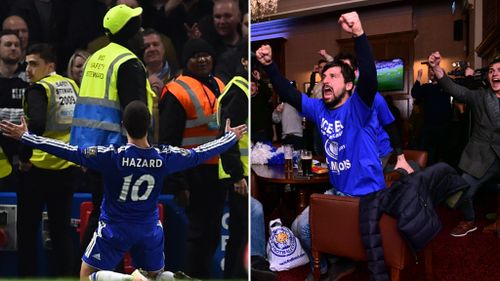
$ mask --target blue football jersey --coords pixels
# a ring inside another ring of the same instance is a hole
[[[101,220],[105,222],[123,222],[151,224],[159,220],[157,208],[158,199],[166,176],[172,173],[177,172],[196,166],[213,157],[225,151],[237,142],[235,133],[229,132],[222,137],[210,142],[192,149],[186,149],[168,146],[141,148],[131,144],[118,147],[91,146],[77,147],[54,140],[26,133],[22,137],[22,142],[79,165],[100,171],[103,177],[104,185],[104,196],[101,208]]]
[[[335,109],[330,109],[326,107],[323,101],[319,99],[309,98],[303,93],[302,98],[302,111],[306,118],[313,120],[318,127],[323,141],[330,178],[332,186],[343,193],[355,196],[360,196],[380,189],[385,187],[382,169],[378,151],[378,136],[380,125],[374,109],[367,106],[355,91],[352,96],[341,106]]]
[[[373,103],[373,107],[376,112],[376,115],[380,125],[379,127],[377,136],[378,140],[378,149],[380,158],[387,156],[393,149],[391,146],[389,137],[387,133],[383,127],[395,121],[395,119],[390,110],[384,98],[377,92]]]

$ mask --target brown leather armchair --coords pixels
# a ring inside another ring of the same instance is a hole
[[[310,221],[312,245],[312,251],[314,266],[314,280],[319,281],[320,277],[320,270],[319,259],[322,252],[348,258],[358,261],[367,261],[367,256],[361,238],[359,227],[359,197],[345,197],[321,194],[312,194],[310,198]],[[400,235],[397,228],[397,221],[393,218],[384,214],[379,221],[380,231],[382,238],[385,262],[390,269],[391,281],[400,281],[400,272],[410,262],[415,262],[415,258],[409,249],[406,243]],[[404,150],[406,160],[414,160],[422,167],[426,167],[427,153],[423,151]],[[426,276],[426,280],[432,280],[432,248],[430,243],[424,251]],[[384,175],[387,186],[399,178],[399,173],[394,172]]]
[[[427,164],[428,157],[428,153],[426,151],[416,150],[412,150],[405,149],[403,152],[407,161],[411,160],[417,163],[421,168],[425,168]],[[395,164],[397,159],[395,155],[392,155],[391,160],[390,158],[389,163]]]

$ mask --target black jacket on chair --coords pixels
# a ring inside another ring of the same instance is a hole
[[[468,187],[467,183],[462,179],[452,167],[444,163],[438,163],[423,170],[404,177],[400,181],[394,182],[392,186],[367,195],[360,198],[360,230],[368,258],[368,266],[371,273],[371,280],[389,280],[384,260],[384,255],[380,236],[379,219],[384,212],[397,219],[397,224],[401,235],[408,243],[412,251],[421,250],[438,234],[442,226],[435,210],[435,206],[458,191]]]

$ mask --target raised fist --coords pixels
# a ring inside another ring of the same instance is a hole
[[[429,57],[428,61],[430,66],[434,68],[434,67],[439,66],[441,58],[441,56],[439,52],[437,51],[435,52],[433,52]]]
[[[262,45],[256,52],[256,57],[259,62],[264,65],[270,65],[272,62],[272,50],[270,46],[268,45]]]
[[[358,14],[355,12],[349,12],[351,13],[342,14],[339,19],[338,21],[344,31],[351,33],[354,37],[358,37],[364,33]]]

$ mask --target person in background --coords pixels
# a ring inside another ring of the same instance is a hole
[[[378,119],[380,126],[377,133],[379,154],[385,173],[398,169],[402,169],[405,173],[410,174],[419,169],[418,164],[413,162],[411,164],[407,162],[403,152],[403,148],[402,137],[397,122],[390,109],[388,104],[382,95],[377,92],[375,96],[374,103],[375,115],[372,117]],[[338,61],[342,61],[352,67],[357,78],[359,75],[358,62],[354,55],[347,53],[340,53],[335,56],[334,60]],[[392,154],[396,155],[397,162],[393,165],[388,165],[388,162]]]
[[[73,79],[80,87],[82,78],[83,70],[85,63],[90,56],[90,55],[87,51],[78,49],[80,50],[75,51],[68,61],[67,72],[68,77],[72,79]]]
[[[177,69],[174,69],[167,59],[166,49],[161,37],[161,34],[153,29],[149,28],[144,30],[143,34],[144,42],[144,53],[143,58],[147,71],[149,80],[153,89],[158,96],[160,95],[164,85],[170,80],[174,78],[177,73]],[[175,53],[173,55],[175,59]]]
[[[248,12],[244,12],[242,17],[241,32],[243,38],[248,38],[249,32],[249,14]]]
[[[23,113],[22,103],[25,91],[29,84],[26,80],[26,73],[20,64],[21,58],[21,45],[20,40],[16,32],[9,30],[4,30],[0,32],[0,120],[8,120],[16,124],[20,123],[21,117]],[[0,190],[6,191],[8,190],[17,191],[19,177],[17,169],[11,169],[18,166],[17,160],[19,152],[19,142],[0,135],[0,149],[2,149],[2,153],[0,157],[4,162],[1,163],[2,169],[13,171],[8,178],[5,172],[0,184]]]
[[[308,96],[320,99],[322,98],[322,83],[321,81],[317,83],[316,81],[318,74],[321,80],[322,78],[322,74],[324,66],[329,62],[333,61],[335,59],[323,49],[322,49],[317,52],[322,57],[318,61],[313,67],[313,71],[311,72],[309,81],[310,83],[309,87],[307,90],[307,94]]]
[[[266,83],[261,77],[260,71],[252,67],[252,73],[250,89],[251,91],[251,132],[250,136],[253,143],[260,142],[271,142],[274,136],[272,124],[272,104],[271,106],[272,91]]]
[[[421,83],[422,71],[418,71],[417,78],[411,90],[412,98],[423,100],[423,121],[421,145],[421,149],[428,151],[428,166],[440,161],[445,160],[448,149],[448,135],[449,125],[452,115],[452,108],[450,94],[444,91],[437,82],[435,75],[431,67],[428,67],[428,75],[429,83]]]
[[[95,232],[92,241],[82,258],[83,262],[80,271],[80,280],[103,281],[145,280],[140,273],[135,272],[132,276],[112,271],[117,265],[126,252],[130,251],[135,266],[142,269],[150,279],[162,281],[191,278],[182,278],[171,272],[163,271],[165,258],[163,250],[164,237],[157,206],[163,181],[168,174],[198,165],[207,159],[228,149],[246,132],[246,125],[231,128],[229,119],[226,123],[224,135],[218,139],[189,150],[168,146],[155,148],[150,145],[147,138],[147,132],[151,122],[151,116],[146,105],[140,101],[132,101],[124,110],[123,122],[127,132],[128,145],[118,147],[108,146],[73,146],[53,139],[41,137],[28,132],[24,119],[20,126],[7,121],[1,123],[0,128],[3,133],[24,143],[80,165],[104,171],[105,194],[98,228]],[[147,183],[144,189],[140,188],[143,183]]]
[[[205,40],[214,48],[216,64],[214,68],[214,72],[225,84],[234,76],[239,58],[237,52],[238,45],[242,42],[248,42],[247,38],[242,37],[241,32],[241,26],[242,14],[240,9],[238,0],[215,0],[212,13],[211,22],[201,26],[201,37]]]
[[[70,140],[70,144],[79,146],[90,145],[124,145],[126,140],[122,126],[122,111],[130,101],[140,100],[147,104],[152,112],[154,93],[151,89],[147,78],[145,68],[138,56],[143,45],[143,37],[140,31],[141,27],[141,18],[142,8],[133,9],[125,5],[118,5],[110,9],[106,14],[102,24],[111,43],[95,52],[87,61],[82,78],[81,89],[75,108]],[[98,224],[103,189],[101,173],[92,169],[85,169],[85,180],[87,180],[87,188],[91,191],[93,207],[81,244],[81,253],[87,247]]]
[[[217,123],[217,99],[224,87],[224,83],[218,78],[212,75],[214,60],[214,53],[212,47],[205,41],[201,39],[190,39],[184,46],[182,58],[184,69],[183,74],[167,84],[163,90],[159,105],[160,115],[160,136],[159,143],[189,148],[214,139],[219,133],[219,127]],[[187,259],[185,271],[188,275],[198,278],[210,278],[212,260],[220,238],[220,223],[226,196],[226,189],[221,185],[218,175],[218,167],[219,157],[214,157],[196,167],[171,176],[167,182],[167,191],[174,193],[176,201],[180,206],[185,207],[189,222],[187,240]]]
[[[282,123],[282,144],[292,144],[295,151],[296,150],[305,149],[303,135],[302,116],[298,113],[296,109],[287,103],[281,102],[272,113],[272,118],[274,123]]]
[[[31,147],[22,145],[19,157],[19,168],[21,172],[21,184],[17,192],[18,208],[17,215],[19,276],[37,276],[37,256],[32,253],[36,249],[38,229],[41,221],[43,208],[47,206],[49,234],[55,259],[56,276],[71,276],[73,267],[73,242],[71,238],[70,225],[71,207],[75,185],[74,180],[75,167],[72,163]],[[39,135],[56,139],[65,142],[69,142],[73,113],[79,89],[73,80],[60,76],[55,72],[57,59],[55,52],[49,44],[35,44],[28,48],[26,59],[27,65],[26,72],[32,84],[26,91],[24,108],[30,131]]]
[[[226,245],[224,263],[224,278],[247,278],[247,273],[243,261],[243,257],[248,240],[248,187],[249,165],[249,137],[246,133],[238,143],[225,152],[220,154],[219,169],[219,177],[222,185],[226,187],[229,207],[229,238]],[[248,42],[242,42],[238,49],[240,59],[240,63],[237,72],[237,76],[233,77],[225,87],[223,92],[218,98],[218,122],[220,126],[220,134],[225,133],[221,124],[225,124],[226,120],[231,120],[233,125],[248,124],[248,107],[249,103],[248,76]]]
[[[25,20],[21,17],[16,15],[13,15],[8,17],[3,21],[2,26],[2,30],[11,30],[17,33],[21,43],[21,57],[24,59],[29,42],[29,31],[28,26]]]
[[[475,90],[470,90],[453,82],[445,73],[444,69],[440,66],[441,56],[440,52],[433,52],[428,59],[429,67],[435,75],[438,85],[445,91],[449,93],[459,101],[467,104],[472,112],[474,122],[471,137],[462,154],[459,164],[459,168],[464,172],[462,176],[471,187],[462,195],[461,203],[458,207],[461,211],[463,215],[463,220],[459,222],[457,226],[451,230],[450,235],[457,237],[462,237],[473,231],[477,230],[473,202],[474,197],[477,191],[487,181],[500,178],[500,132],[499,128],[500,120],[500,58],[494,59],[488,66],[488,75],[489,89],[482,88]]]

